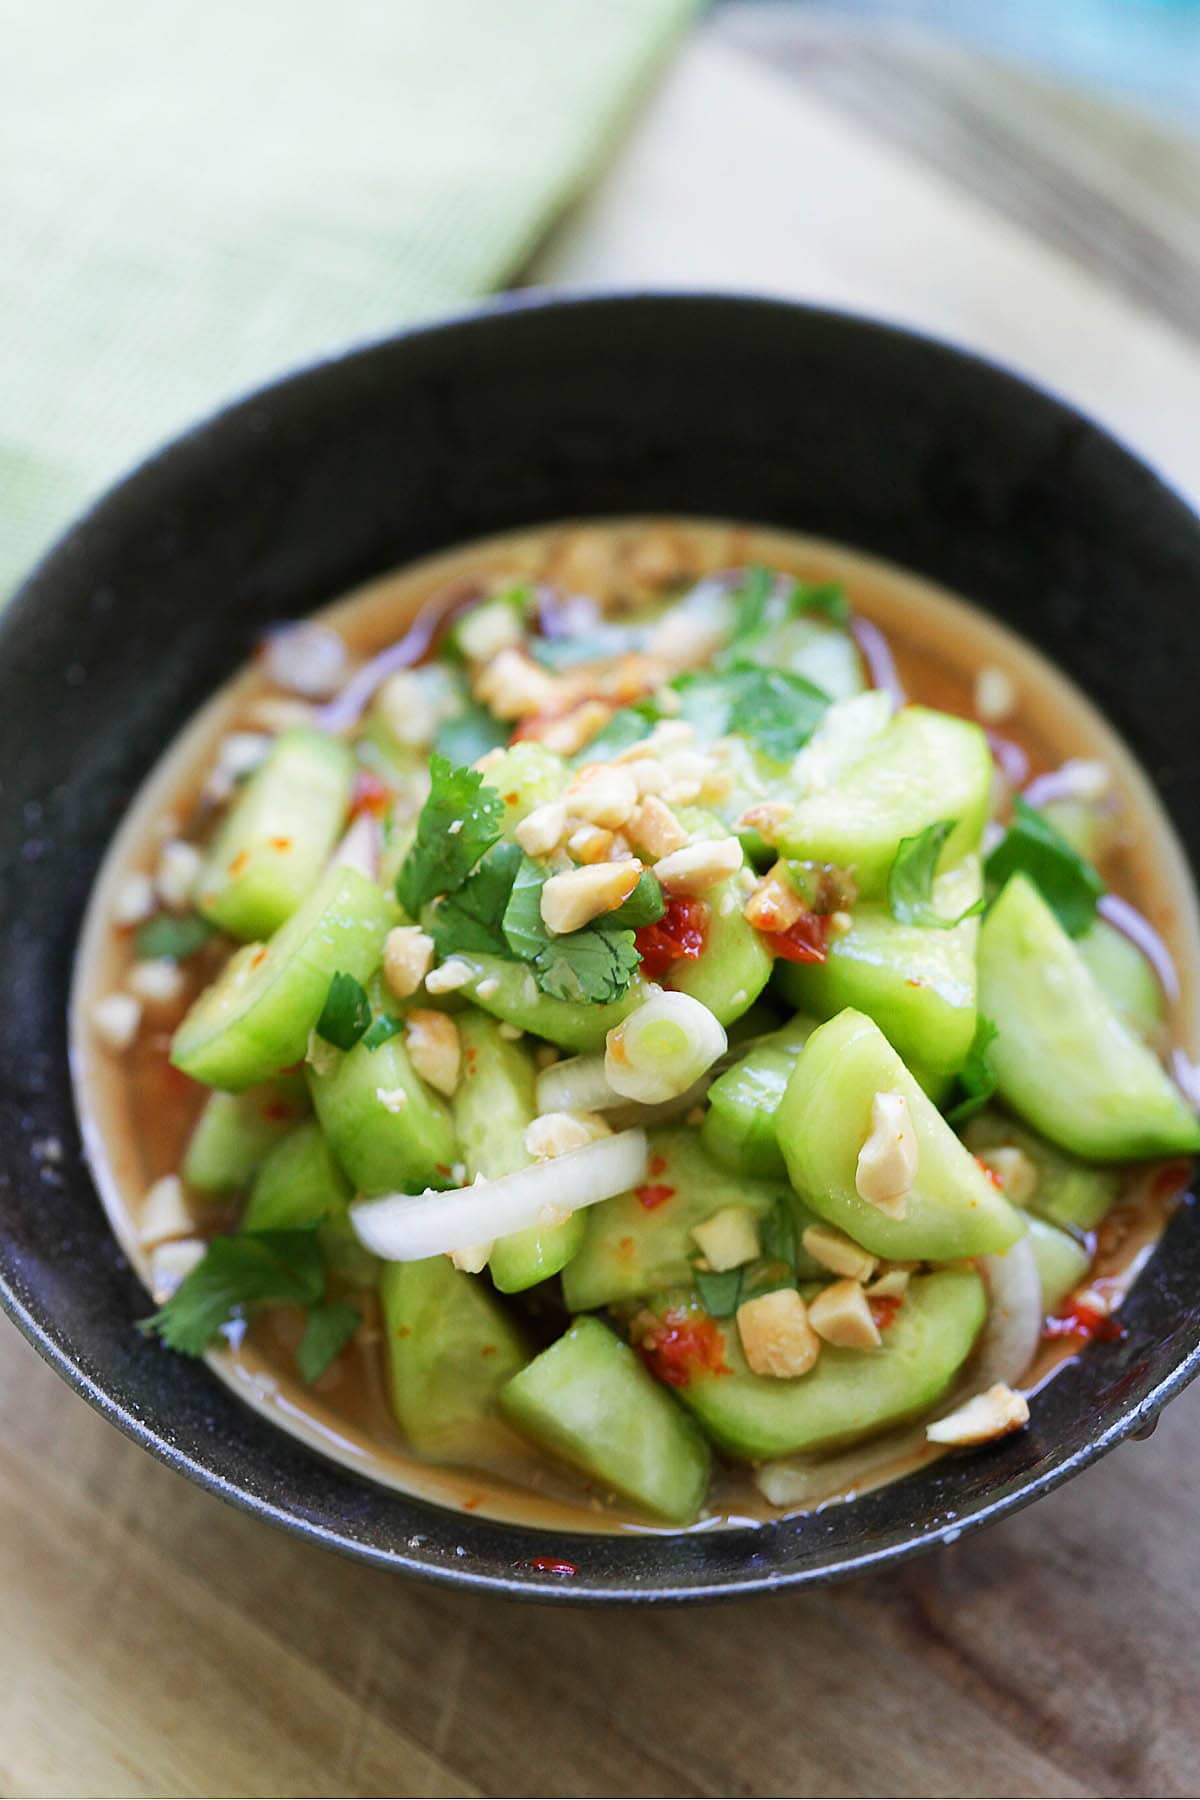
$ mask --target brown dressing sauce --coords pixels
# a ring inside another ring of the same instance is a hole
[[[1111,772],[1123,829],[1102,871],[1111,889],[1135,904],[1162,936],[1175,961],[1180,991],[1167,1010],[1170,1040],[1192,1058],[1197,1054],[1200,918],[1186,863],[1150,786],[1120,741],[1085,699],[1031,648],[998,623],[930,583],[847,549],[782,533],[718,522],[633,520],[529,530],[469,546],[377,580],[322,611],[363,662],[398,640],[417,617],[455,606],[483,580],[538,580],[618,606],[668,584],[756,561],[811,581],[841,580],[857,613],[885,632],[907,697],[971,718],[976,673],[983,665],[1003,669],[1016,685],[1018,707],[998,730],[1024,753],[1030,778],[1079,756],[1102,760]],[[169,1008],[148,1006],[138,1042],[123,1058],[100,1050],[86,1025],[92,1003],[118,985],[132,957],[131,935],[113,931],[110,920],[116,886],[132,871],[152,868],[164,838],[197,825],[200,790],[218,742],[267,688],[251,663],[189,723],[137,795],[103,865],[81,936],[71,1006],[71,1059],[85,1148],[114,1232],[139,1274],[148,1280],[148,1258],[136,1237],[143,1196],[156,1178],[176,1170],[205,1093],[165,1060],[171,1030],[216,967],[201,954],[185,998]],[[293,1360],[302,1322],[285,1308],[262,1315],[230,1349],[208,1355],[214,1372],[269,1420],[358,1472],[443,1506],[546,1529],[661,1530],[595,1495],[533,1452],[511,1479],[431,1466],[409,1453],[394,1424],[386,1395],[379,1321],[368,1306],[364,1330],[311,1390],[298,1381]],[[1177,1164],[1178,1180],[1164,1181],[1158,1169],[1136,1172],[1113,1215],[1101,1226],[1090,1284],[1118,1303],[1145,1264],[1190,1173]],[[700,1531],[777,1516],[744,1471],[718,1471]],[[839,1492],[814,1494],[809,1506],[891,1480],[939,1454],[912,1430],[880,1440],[878,1465]],[[1078,1337],[1044,1341],[1025,1384],[1034,1390],[1083,1347]],[[234,1223],[234,1209],[217,1203],[196,1217],[205,1233]]]

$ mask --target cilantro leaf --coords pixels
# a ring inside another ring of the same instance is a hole
[[[887,889],[889,908],[894,919],[901,924],[931,929],[950,930],[983,910],[984,902],[981,897],[953,918],[944,917],[935,909],[932,896],[939,858],[946,842],[956,827],[957,820],[942,820],[931,825],[918,834],[901,840],[889,872]]]
[[[215,935],[215,927],[195,912],[177,916],[163,914],[151,919],[138,929],[135,940],[137,954],[140,959],[164,959],[182,961],[196,952]]]
[[[829,695],[803,677],[749,663],[737,662],[721,670],[684,674],[672,684],[682,699],[682,716],[692,724],[700,738],[715,738],[733,732],[742,734],[773,760],[788,762],[806,744],[830,707]]]
[[[652,700],[642,700],[632,705],[618,709],[603,728],[593,737],[580,754],[580,760],[593,761],[607,760],[647,737],[660,717],[659,709]]]
[[[661,885],[652,871],[643,869],[635,888],[618,908],[603,916],[600,923],[634,929],[656,922],[663,917],[666,911]]]
[[[504,938],[511,954],[521,960],[532,961],[549,942],[549,934],[541,916],[541,891],[547,877],[544,871],[528,857],[523,856],[514,878],[501,923]]]
[[[597,924],[551,940],[533,961],[533,969],[538,988],[552,996],[563,1000],[605,1003],[619,999],[627,990],[641,965],[632,931]]]
[[[956,1127],[965,1124],[991,1098],[998,1084],[987,1054],[989,1047],[998,1034],[998,1028],[991,1019],[978,1014],[974,1039],[958,1078],[964,1097],[946,1113],[947,1121]]]
[[[314,1307],[324,1293],[325,1272],[315,1226],[307,1229],[274,1231],[219,1237],[211,1242],[201,1262],[186,1277],[164,1306],[138,1325],[143,1334],[159,1336],[172,1350],[199,1357],[224,1325],[260,1305],[290,1303]]]
[[[315,1027],[318,1036],[343,1051],[352,1050],[371,1024],[371,1008],[366,992],[354,976],[340,971],[333,975],[323,1009]]]
[[[297,1361],[302,1380],[310,1385],[321,1376],[354,1335],[363,1320],[358,1307],[346,1301],[323,1302],[310,1308],[304,1334],[297,1351]]]
[[[481,772],[465,767],[454,767],[446,757],[435,752],[430,760],[431,792],[419,815],[415,839],[401,867],[396,884],[397,897],[410,915],[416,918],[422,907],[440,893],[451,892],[461,886],[482,855],[499,838],[504,805],[500,795],[485,783]]]
[[[366,1049],[373,1052],[404,1029],[404,1020],[392,1014],[382,1014],[377,1016],[363,1037],[362,1041]]]
[[[544,667],[557,671],[589,661],[615,657],[640,650],[645,643],[647,632],[645,625],[620,624],[612,621],[599,621],[591,630],[570,636],[531,639],[528,647],[533,659]]]
[[[753,565],[745,571],[741,584],[730,596],[734,610],[734,616],[731,634],[719,660],[723,666],[732,664],[749,653],[765,634],[768,626],[768,608],[775,584],[775,576],[770,569],[762,565]]]
[[[507,956],[508,948],[502,929],[502,922],[517,871],[523,860],[519,844],[501,841],[495,844],[486,852],[475,870],[455,892],[444,896],[434,904],[428,916],[427,925],[441,960],[456,951],[472,951]]]
[[[1018,870],[1032,880],[1071,938],[1081,936],[1094,921],[1098,899],[1105,893],[1105,886],[1097,870],[1080,855],[1044,815],[1019,797],[1014,802],[1014,821],[984,865],[988,881],[999,888]]]
[[[797,1252],[794,1216],[788,1201],[780,1195],[759,1222],[760,1244],[763,1260],[786,1264],[795,1280],[797,1268]]]
[[[474,763],[492,749],[506,745],[510,735],[510,726],[494,717],[487,708],[473,704],[457,715],[445,720],[438,726],[434,739],[433,749],[456,767],[463,767]]]
[[[797,581],[790,596],[789,609],[793,615],[807,613],[823,616],[832,624],[845,628],[850,622],[850,607],[845,591],[839,582],[813,584]]]
[[[739,1304],[742,1286],[742,1269],[738,1267],[727,1271],[706,1271],[694,1267],[693,1274],[694,1285],[704,1310],[713,1318],[726,1318],[735,1315]]]

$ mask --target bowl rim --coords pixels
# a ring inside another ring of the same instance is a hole
[[[1119,1408],[1106,1428],[1053,1467],[1020,1478],[896,1542],[848,1552],[815,1566],[789,1569],[760,1568],[666,1587],[587,1579],[556,1581],[518,1563],[508,1574],[439,1562],[416,1549],[374,1544],[313,1520],[218,1472],[113,1398],[54,1335],[53,1322],[34,1315],[0,1262],[0,1307],[49,1366],[100,1415],[160,1462],[229,1504],[326,1550],[445,1586],[556,1605],[707,1602],[840,1581],[901,1563],[1003,1519],[1055,1490],[1127,1439],[1149,1437],[1163,1408],[1200,1374],[1200,1342],[1187,1349],[1149,1392]],[[560,291],[547,286],[511,290],[400,329],[344,346],[295,366],[216,406],[153,449],[87,502],[58,533],[4,604],[2,617],[31,602],[100,517],[154,475],[183,461],[212,432],[278,393],[372,354],[474,327],[490,327],[510,314],[649,306],[664,309],[706,307],[741,312],[768,311],[836,324],[962,363],[1030,395],[1111,445],[1200,528],[1198,506],[1123,438],[1056,390],[1003,362],[949,339],[865,311],[734,289],[633,287]],[[629,1542],[618,1535],[555,1531],[546,1534],[568,1559],[571,1545]],[[415,1505],[437,1514],[451,1512],[412,1497]],[[657,1530],[649,1536],[671,1542],[680,1534]],[[257,1417],[253,1429],[279,1429]],[[527,1529],[490,1522],[497,1531]]]

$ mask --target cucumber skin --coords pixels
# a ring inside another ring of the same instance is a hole
[[[1165,1005],[1162,990],[1148,960],[1133,942],[1103,918],[1098,918],[1091,928],[1075,941],[1076,947],[1097,984],[1125,1024],[1143,1041],[1151,1044],[1159,1034],[1165,1017]]]
[[[873,1022],[849,1008],[814,1032],[793,1071],[777,1115],[777,1133],[794,1188],[813,1210],[875,1254],[892,1259],[945,1261],[1005,1250],[1022,1234],[1021,1217],[987,1178]],[[904,1094],[918,1143],[919,1166],[903,1219],[891,1218],[857,1195],[857,1157],[870,1132],[874,1095],[881,1090]]]
[[[912,1279],[905,1300],[877,1350],[851,1351],[823,1345],[818,1363],[807,1375],[790,1380],[756,1376],[747,1367],[734,1321],[721,1321],[727,1375],[698,1371],[687,1385],[675,1391],[719,1448],[736,1460],[755,1461],[835,1449],[926,1412],[945,1395],[973,1347],[987,1311],[983,1284],[976,1271],[955,1267]]]
[[[253,773],[214,836],[195,888],[199,910],[223,931],[245,942],[267,938],[292,915],[316,882],[343,828],[354,779],[355,763],[352,751],[338,740],[302,726],[279,734],[263,764]],[[245,865],[234,875],[230,867],[241,858]],[[287,849],[276,848],[275,839],[286,841]]]
[[[724,1027],[730,1025],[748,1011],[761,994],[770,977],[774,960],[759,934],[746,920],[742,911],[750,888],[744,876],[737,875],[722,883],[704,897],[710,912],[702,951],[697,959],[674,962],[663,984],[668,988],[688,995],[707,1007]],[[731,911],[722,914],[720,904],[730,896],[736,902]]]
[[[700,1133],[701,1144],[711,1157],[725,1168],[758,1178],[787,1182],[786,1165],[776,1137],[775,1116],[795,1062],[818,1022],[799,1013],[789,1024],[767,1035],[713,1083],[708,1092],[708,1108]]]
[[[380,889],[352,868],[330,869],[310,896],[266,946],[243,945],[216,981],[197,998],[173,1036],[169,1060],[186,1074],[208,1086],[237,1092],[262,1082],[303,1059],[311,1032],[323,1009],[333,975],[342,970],[364,983],[379,965],[384,937],[394,920],[394,910]]]
[[[565,1334],[505,1385],[500,1402],[505,1417],[544,1450],[561,1458],[607,1489],[612,1489],[668,1523],[685,1524],[695,1519],[706,1496],[712,1457],[704,1437],[668,1393],[645,1371],[635,1353],[597,1318],[575,1318]]]
[[[454,956],[471,971],[469,982],[455,992],[494,1017],[573,1052],[585,1052],[603,1049],[608,1031],[648,998],[647,984],[636,976],[622,999],[602,1005],[560,1000],[539,991],[529,966],[492,955],[460,952]],[[479,994],[480,983],[488,983],[487,995]]]
[[[1051,1144],[1024,1125],[989,1107],[970,1120],[962,1133],[965,1144],[975,1154],[993,1147],[1012,1145],[1024,1150],[1038,1169],[1038,1185],[1025,1205],[1028,1211],[1063,1229],[1087,1232],[1095,1228],[1117,1202],[1122,1186],[1121,1169],[1083,1162]]]
[[[1027,1217],[1028,1232],[1041,1286],[1043,1311],[1048,1316],[1053,1316],[1067,1296],[1082,1283],[1091,1265],[1090,1253],[1079,1240],[1031,1212]]]
[[[1020,874],[1012,876],[984,919],[979,946],[980,1010],[999,1027],[988,1053],[1001,1095],[1010,1107],[1051,1141],[1087,1161],[1123,1161],[1200,1152],[1200,1122],[1150,1051],[1123,1022],[1094,979],[1080,953],[1036,888]]]
[[[298,1071],[236,1095],[215,1091],[210,1093],[190,1137],[180,1171],[187,1185],[204,1194],[234,1193],[246,1187],[270,1151],[309,1111],[309,1096],[303,1076]]]
[[[454,1269],[448,1258],[438,1257],[411,1263],[387,1263],[379,1283],[391,1405],[401,1430],[415,1454],[432,1462],[471,1466],[508,1474],[528,1473],[528,1451],[499,1415],[497,1401],[502,1386],[526,1364],[529,1350],[522,1333],[487,1286],[478,1278]]]
[[[315,1111],[341,1168],[362,1195],[373,1196],[393,1191],[415,1192],[452,1186],[451,1167],[458,1159],[458,1143],[447,1102],[424,1085],[412,1067],[402,1036],[397,1034],[372,1051],[362,1041],[347,1052],[330,1051],[330,1068],[324,1073],[309,1069],[309,1084]],[[379,1091],[403,1090],[408,1099],[398,1112],[391,1112],[378,1097]]]
[[[347,1209],[354,1190],[335,1160],[318,1122],[310,1117],[274,1147],[258,1171],[240,1225],[243,1232],[296,1229],[319,1224],[322,1251],[328,1264],[354,1286],[371,1287],[378,1276],[379,1260],[361,1245],[350,1223]]]

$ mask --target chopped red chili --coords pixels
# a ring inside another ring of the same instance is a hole
[[[828,917],[806,911],[786,931],[769,934],[767,941],[775,953],[786,960],[798,963],[818,964],[826,962],[827,956]]]
[[[669,896],[663,916],[656,922],[640,927],[635,933],[635,944],[642,962],[643,973],[654,979],[662,978],[676,960],[698,958],[703,950],[709,917],[708,907],[702,902],[687,896]]]
[[[652,1177],[656,1177],[664,1173],[667,1167],[667,1160],[661,1153],[655,1153],[650,1159],[648,1165],[648,1172]]]
[[[636,1348],[652,1374],[667,1384],[678,1387],[687,1386],[697,1372],[707,1372],[716,1375],[732,1373],[724,1359],[724,1337],[716,1322],[706,1315],[671,1309],[639,1341]]]
[[[1045,1321],[1042,1334],[1048,1338],[1077,1336],[1086,1341],[1115,1341],[1123,1337],[1124,1331],[1117,1319],[1078,1300],[1068,1304],[1064,1312]]]
[[[903,1303],[902,1297],[894,1296],[872,1296],[868,1303],[873,1321],[880,1332],[886,1331],[893,1323]]]
[[[529,1560],[529,1567],[540,1573],[569,1578],[575,1576],[578,1572],[577,1565],[564,1559],[548,1556],[535,1556]]]
[[[391,797],[390,791],[386,784],[368,769],[360,768],[356,773],[350,808],[350,816],[355,819],[364,814],[379,817],[387,811]]]
[[[675,1190],[671,1185],[650,1183],[639,1186],[634,1190],[641,1206],[647,1210],[653,1210],[674,1196]]]
[[[979,1156],[975,1156],[975,1160],[982,1173],[997,1190],[1003,1191],[1003,1184],[999,1173],[989,1165]]]

